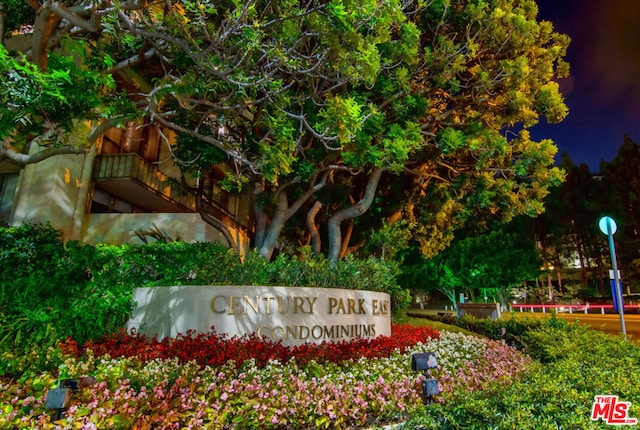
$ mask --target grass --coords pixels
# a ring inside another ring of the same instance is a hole
[[[438,331],[446,331],[458,333],[463,333],[469,335],[477,335],[477,333],[472,332],[464,328],[439,321],[433,320],[423,317],[408,316],[406,310],[394,311],[392,318],[393,322],[411,324],[417,326],[426,326],[431,327]]]

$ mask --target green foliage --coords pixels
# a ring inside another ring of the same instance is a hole
[[[494,340],[504,339],[506,343],[510,345],[526,352],[537,358],[538,354],[532,350],[536,348],[530,339],[529,334],[544,327],[552,327],[558,329],[564,329],[568,324],[566,320],[553,318],[549,320],[545,320],[537,318],[505,317],[501,319],[478,318],[471,315],[465,315],[459,318],[452,315],[438,316],[432,315],[429,318],[443,323],[453,325]],[[503,327],[506,331],[505,336],[501,336]]]
[[[345,144],[351,141],[356,131],[360,128],[363,115],[363,108],[361,104],[353,98],[345,98],[340,96],[336,96],[327,100],[327,106],[321,111],[319,116],[323,121],[318,126],[319,129],[330,128],[331,133],[336,135],[340,144]]]
[[[3,0],[3,4],[0,4],[0,12],[4,12],[4,29],[5,33],[4,35],[0,34],[0,40],[4,37],[10,37],[12,32],[19,29],[20,25],[32,23],[35,17],[35,11],[27,3],[22,0]]]
[[[392,260],[398,262],[402,260],[401,252],[408,248],[411,238],[411,233],[409,224],[403,219],[393,223],[388,223],[384,220],[380,229],[371,233],[368,239],[359,254],[362,255],[373,255],[378,257],[382,260]]]
[[[21,351],[33,344],[49,346],[69,336],[80,342],[118,331],[126,322],[132,309],[132,292],[134,288],[173,285],[269,285],[361,289],[388,292],[397,306],[405,306],[409,294],[396,284],[397,268],[395,264],[372,257],[362,260],[349,257],[332,268],[324,257],[312,258],[310,250],[306,250],[303,259],[281,255],[272,263],[268,263],[256,253],[247,254],[244,262],[230,249],[218,243],[155,242],[149,245],[91,246],[71,242],[63,245],[59,233],[50,226],[36,225],[26,225],[19,227],[0,227],[0,318],[0,350]]]
[[[208,272],[201,272],[200,283],[204,282],[211,285],[262,285],[334,288],[343,288],[361,290],[381,291],[390,294],[396,305],[401,307],[405,306],[409,298],[408,292],[397,285],[396,278],[398,271],[397,266],[392,262],[372,257],[364,259],[358,259],[350,255],[332,267],[327,259],[323,256],[313,257],[309,248],[302,248],[302,258],[292,257],[281,254],[273,261],[268,263],[256,253],[252,253],[247,256],[243,264],[239,263],[232,252],[226,250],[226,255],[232,258],[221,266],[215,265],[215,273]]]
[[[123,295],[123,291],[115,284],[105,288],[92,282],[93,271],[107,263],[94,253],[93,248],[73,243],[63,244],[57,231],[49,226],[35,225],[26,225],[19,227],[0,227],[0,277],[3,281],[0,290],[0,347],[19,350],[35,343],[44,346],[49,346],[70,335],[85,340],[91,337],[116,330],[124,323],[131,309],[131,296]]]
[[[531,237],[524,234],[509,233],[501,229],[483,234],[453,241],[450,247],[441,253],[428,259],[418,257],[404,266],[401,281],[403,285],[413,284],[415,289],[424,290],[438,289],[455,303],[457,293],[467,290],[474,296],[477,291],[488,290],[492,296],[505,305],[513,288],[527,280],[536,277],[542,264],[539,254]]]
[[[640,389],[637,384],[628,383],[640,377],[640,347],[633,343],[575,324],[560,323],[552,319],[532,325],[524,333],[526,352],[540,361],[518,378],[491,385],[482,391],[457,391],[446,404],[433,404],[416,413],[405,428],[442,429],[494,429],[520,429],[563,428],[598,429],[607,427],[602,421],[591,421],[591,406],[596,395],[617,395],[621,400],[631,402],[629,416],[640,417]]]
[[[41,145],[82,145],[81,140],[90,132],[84,121],[98,120],[103,112],[107,116],[111,116],[107,110],[107,104],[112,103],[120,109],[117,115],[131,114],[131,103],[123,103],[118,93],[110,94],[116,87],[113,76],[100,73],[90,67],[105,67],[102,63],[93,65],[81,42],[64,39],[64,54],[52,53],[49,57],[48,69],[44,72],[23,57],[15,57],[9,54],[4,46],[0,44],[0,100],[5,108],[0,111],[0,140],[9,139],[18,148],[24,148],[28,141],[39,135]],[[83,59],[83,66],[78,65],[78,58]]]
[[[465,137],[462,131],[450,128],[446,128],[438,135],[439,144],[443,153],[444,154],[448,154],[463,148],[466,146]]]
[[[150,245],[100,246],[96,248],[113,264],[105,265],[94,276],[94,281],[100,285],[121,285],[127,288],[158,286],[179,284],[186,285],[262,285],[362,289],[387,292],[401,304],[406,302],[408,294],[395,283],[398,268],[391,262],[386,262],[373,258],[360,260],[351,256],[341,261],[332,270],[324,256],[313,258],[309,249],[303,249],[303,258],[293,257],[281,254],[272,262],[267,262],[255,252],[249,253],[242,262],[234,251],[218,243],[194,243],[174,242],[166,244],[156,242]]]

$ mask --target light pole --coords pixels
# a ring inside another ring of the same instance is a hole
[[[617,226],[615,222],[612,218],[605,216],[599,220],[599,227],[602,232],[608,236],[609,245],[612,264],[614,283],[614,292],[616,300],[618,304],[618,310],[620,319],[621,330],[626,340],[626,329],[624,317],[624,306],[617,263],[614,244],[613,235],[617,230]]]

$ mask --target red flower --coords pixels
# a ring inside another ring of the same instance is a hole
[[[439,332],[429,327],[418,327],[407,324],[393,324],[391,337],[381,336],[371,339],[358,339],[349,341],[327,342],[288,347],[279,342],[261,339],[255,334],[230,338],[225,334],[218,334],[213,327],[210,332],[197,334],[193,331],[188,331],[173,338],[165,338],[160,341],[155,337],[150,338],[134,331],[128,333],[123,330],[95,341],[90,341],[79,347],[73,339],[69,338],[60,344],[60,348],[63,353],[79,357],[90,348],[96,356],[108,354],[112,357],[129,357],[134,356],[144,361],[177,357],[182,363],[194,360],[200,365],[220,366],[232,359],[239,366],[247,360],[254,359],[258,366],[263,366],[270,360],[286,361],[293,356],[301,366],[312,360],[319,362],[339,362],[351,359],[387,357],[397,348],[402,352],[419,342],[424,342],[429,338],[439,338]]]

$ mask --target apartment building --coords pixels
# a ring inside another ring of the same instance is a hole
[[[128,123],[125,128],[111,128],[89,153],[78,155],[58,155],[37,163],[22,167],[6,161],[0,163],[0,221],[12,225],[28,223],[48,223],[62,232],[65,240],[75,240],[89,244],[142,243],[153,239],[149,232],[159,233],[172,240],[195,241],[219,241],[243,254],[248,249],[253,226],[250,211],[250,195],[236,195],[224,191],[216,182],[224,176],[224,166],[219,166],[210,172],[210,179],[198,202],[195,189],[198,184],[194,180],[184,178],[172,158],[169,143],[160,138],[157,129],[144,123]]]
[[[89,244],[106,243],[110,244],[140,243],[153,238],[145,232],[157,232],[172,240],[195,241],[220,241],[242,254],[248,250],[253,230],[250,193],[239,195],[228,193],[218,183],[224,176],[225,165],[218,166],[209,172],[206,184],[199,196],[194,191],[198,184],[192,179],[184,177],[171,155],[172,132],[165,130],[160,137],[157,129],[143,121],[108,130],[88,153],[77,155],[57,155],[34,164],[21,166],[8,161],[0,161],[0,223],[15,225],[27,223],[49,223],[55,228],[61,231],[65,240],[75,240]],[[30,48],[32,27],[27,26],[4,43],[10,51],[25,52]],[[117,76],[118,85],[127,87],[131,84],[125,76]],[[145,80],[136,74],[135,78],[139,83]]]

